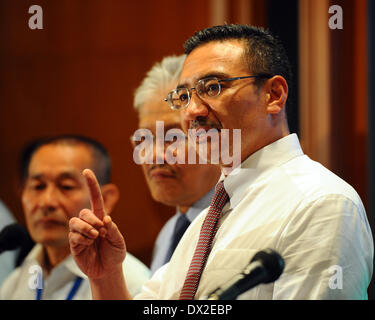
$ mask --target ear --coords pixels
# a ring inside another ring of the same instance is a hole
[[[281,76],[276,75],[267,81],[266,93],[267,113],[275,115],[280,113],[283,109],[285,107],[288,94],[288,86],[286,80]]]
[[[108,184],[101,186],[101,190],[103,198],[104,206],[106,213],[109,214],[112,212],[119,198],[119,190],[117,186],[113,184]]]

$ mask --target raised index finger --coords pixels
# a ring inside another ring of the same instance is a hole
[[[90,198],[92,209],[92,210],[97,217],[102,220],[106,214],[105,215],[104,204],[103,199],[100,187],[96,177],[92,170],[88,169],[84,169],[82,173],[84,177],[85,177],[89,188],[90,194]]]

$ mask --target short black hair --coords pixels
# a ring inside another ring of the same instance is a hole
[[[223,41],[232,39],[236,39],[244,41],[244,57],[250,72],[257,74],[269,75],[270,76],[279,75],[283,76],[291,88],[292,82],[292,69],[284,47],[276,36],[273,36],[269,31],[262,28],[248,25],[236,24],[229,24],[210,27],[197,32],[184,43],[185,54],[189,55],[194,49],[204,44],[215,41]],[[258,86],[264,83],[266,77],[256,82]]]
[[[21,151],[19,172],[21,185],[23,186],[29,175],[29,166],[32,158],[36,151],[37,151],[42,147],[48,145],[66,145],[73,146],[81,144],[86,146],[92,153],[92,168],[97,178],[100,185],[103,185],[109,183],[111,178],[111,159],[105,147],[97,141],[89,137],[78,135],[67,134],[63,135],[41,137],[33,140],[27,143]]]

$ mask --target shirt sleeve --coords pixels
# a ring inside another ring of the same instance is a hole
[[[161,267],[153,274],[152,278],[143,285],[142,290],[139,294],[134,297],[135,300],[159,300],[161,299],[159,294],[161,285],[165,276],[166,271],[168,267],[169,263],[167,263]]]
[[[367,289],[371,279],[373,264],[373,241],[370,227],[362,203],[353,201],[341,195],[329,195],[318,199],[303,208],[298,209],[296,214],[288,223],[282,234],[277,248],[285,260],[285,269],[283,275],[274,283],[273,299],[367,299]]]
[[[150,270],[139,260],[129,253],[127,253],[123,264],[123,268],[128,289],[131,295],[134,296],[140,292],[144,283],[149,279],[150,275]]]

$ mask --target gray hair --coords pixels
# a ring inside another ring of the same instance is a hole
[[[135,90],[134,97],[134,101],[133,105],[135,109],[139,112],[142,107],[158,90],[169,87],[172,83],[177,81],[180,75],[184,61],[185,62],[186,54],[178,56],[170,56],[164,57],[162,61],[155,64],[148,72],[142,82],[140,86]]]

